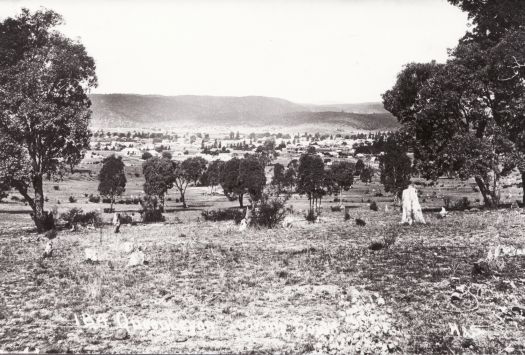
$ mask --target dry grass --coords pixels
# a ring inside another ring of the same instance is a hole
[[[122,228],[120,236],[112,234],[109,228],[104,230],[101,244],[99,231],[60,232],[55,244],[56,252],[52,258],[38,261],[45,243],[25,231],[0,232],[0,262],[2,299],[0,303],[0,334],[3,350],[20,351],[26,348],[70,350],[76,352],[297,352],[346,353],[351,352],[448,353],[452,352],[495,353],[511,347],[517,352],[525,350],[522,344],[525,328],[524,317],[517,310],[525,308],[523,268],[525,257],[506,258],[497,273],[489,277],[472,276],[472,264],[485,255],[492,244],[524,245],[525,216],[514,212],[453,213],[443,221],[427,214],[428,224],[424,226],[398,226],[399,212],[370,212],[364,208],[351,210],[351,220],[344,223],[342,213],[325,212],[322,224],[296,223],[292,229],[252,230],[240,233],[228,223],[189,222],[184,224],[157,224]],[[125,242],[134,242],[143,248],[149,264],[131,269],[126,267],[127,257],[120,246]],[[97,264],[82,262],[85,247],[96,247],[104,251],[105,260]],[[124,324],[114,319],[125,314],[130,322],[128,339],[116,340],[113,333]],[[75,314],[80,324],[99,318],[98,324],[107,324],[108,328],[92,329],[76,326]],[[391,247],[376,251],[367,249],[373,239],[388,241]],[[468,334],[452,336],[449,323],[475,330]],[[467,287],[460,301],[451,303],[451,296],[457,286]],[[352,223],[355,217],[366,218],[367,227],[357,227]],[[142,329],[133,321],[150,321]],[[159,321],[169,321],[158,327]]]

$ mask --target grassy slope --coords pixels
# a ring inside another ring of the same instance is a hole
[[[478,327],[480,333],[473,339],[471,351],[495,353],[511,345],[518,349],[525,330],[522,315],[503,312],[499,307],[523,306],[525,285],[522,275],[525,257],[508,258],[497,277],[479,278],[471,276],[472,263],[486,254],[488,247],[499,243],[523,245],[524,215],[501,212],[473,213],[454,213],[443,221],[427,214],[428,226],[398,227],[399,212],[372,212],[356,209],[351,211],[352,217],[365,217],[369,224],[362,229],[351,222],[342,223],[341,213],[327,212],[321,224],[311,225],[299,221],[292,229],[252,230],[242,233],[228,223],[196,223],[124,227],[120,235],[113,235],[108,227],[103,230],[101,244],[99,231],[61,232],[55,242],[57,251],[53,258],[38,262],[44,243],[26,232],[4,231],[0,233],[3,302],[1,308],[0,331],[4,350],[20,351],[26,347],[44,349],[52,344],[60,350],[125,352],[224,351],[297,351],[337,349],[344,353],[358,350],[350,345],[338,347],[338,341],[350,342],[357,331],[351,327],[352,321],[365,314],[360,330],[364,332],[363,338],[372,339],[376,318],[388,325],[388,333],[378,335],[379,344],[390,342],[403,352],[433,352],[464,351],[465,338],[450,336],[449,323]],[[120,310],[130,318],[155,320],[168,319],[186,324],[179,330],[130,330],[129,340],[114,340],[116,327],[110,324],[110,329],[89,330],[76,327],[73,314],[104,314],[114,317]],[[144,249],[149,265],[131,269],[125,267],[127,259],[119,246],[126,241],[133,241]],[[466,311],[474,305],[472,296],[453,307],[449,301],[455,285],[468,285],[480,304],[476,311]],[[108,255],[108,260],[96,265],[81,262],[85,247],[101,247]],[[370,242],[392,233],[398,236],[392,249],[374,252],[367,249]],[[331,338],[320,334],[331,324],[336,326]],[[297,325],[311,326],[310,334]],[[385,304],[371,308],[383,298]]]

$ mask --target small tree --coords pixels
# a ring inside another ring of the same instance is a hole
[[[372,182],[372,179],[374,174],[373,169],[369,166],[362,169],[360,176],[360,180],[366,184],[368,184]]]
[[[183,208],[187,208],[185,197],[185,193],[187,188],[190,183],[196,184],[199,180],[206,169],[206,160],[201,157],[193,157],[185,160],[181,163],[175,162],[174,177],[173,181],[175,185],[179,191]]]
[[[263,167],[258,159],[253,157],[249,157],[241,159],[234,158],[224,164],[220,176],[220,182],[226,196],[231,200],[238,198],[240,207],[243,207],[243,198],[245,194],[249,194],[252,203],[260,199],[264,187],[266,183],[266,179]]]
[[[81,160],[89,142],[90,99],[87,92],[97,84],[94,60],[87,55],[85,48],[81,43],[68,39],[55,29],[63,22],[61,16],[50,10],[40,10],[33,13],[24,8],[19,15],[13,18],[6,18],[0,25],[0,143],[2,147],[0,154],[0,179],[19,191],[33,211],[32,216],[38,231],[41,232],[53,227],[52,218],[44,209],[43,179],[52,177],[60,179],[66,169],[76,164]]]
[[[107,157],[103,160],[103,165],[99,174],[99,183],[98,190],[101,195],[110,198],[111,202],[110,210],[113,211],[113,205],[115,201],[115,197],[121,195],[125,191],[126,179],[124,171],[124,164],[121,157],[116,157],[114,154]]]
[[[146,151],[146,152],[143,153],[141,158],[144,160],[145,160],[149,159],[153,157],[151,153]]]
[[[241,160],[239,167],[239,175],[238,180],[242,190],[249,195],[253,207],[255,207],[254,203],[258,201],[261,198],[264,187],[266,183],[266,179],[264,167],[259,160],[252,157],[250,157]]]
[[[342,162],[337,162],[332,165],[331,171],[331,175],[332,179],[335,189],[339,194],[339,198],[341,199],[342,191],[348,191],[353,184],[354,180],[354,167],[350,162],[346,161],[340,161]]]
[[[213,160],[208,166],[206,171],[202,175],[200,181],[202,185],[206,186],[210,186],[212,194],[216,186],[220,184],[220,173],[222,166],[224,162],[220,160]]]
[[[276,186],[278,191],[280,192],[284,186],[285,184],[285,169],[283,165],[279,163],[274,164],[273,177],[271,183],[272,185]]]
[[[244,192],[241,187],[238,180],[239,174],[239,168],[241,160],[237,158],[233,158],[223,164],[219,176],[220,184],[226,197],[231,201],[232,201],[238,198],[239,200],[240,207],[243,207],[243,196]]]
[[[380,173],[380,182],[384,185],[385,191],[393,193],[399,197],[401,197],[402,191],[407,188],[410,183],[412,168],[410,158],[407,156],[406,151],[398,146],[393,146],[386,151],[384,155],[380,159],[380,163],[379,167]]]
[[[360,176],[361,174],[361,173],[365,167],[365,165],[362,159],[358,159],[355,165],[355,176]]]
[[[306,194],[309,201],[309,210],[312,215],[314,212],[314,207],[318,210],[318,205],[317,201],[324,195],[325,173],[323,160],[319,156],[312,154],[305,154],[301,156],[299,163],[296,190],[301,195]]]
[[[162,158],[154,157],[147,160],[143,163],[143,173],[145,178],[144,191],[148,195],[158,197],[163,208],[165,204],[165,195],[169,189],[173,188],[173,179],[175,170],[174,165],[170,159],[164,157]]]

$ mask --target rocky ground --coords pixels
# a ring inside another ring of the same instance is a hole
[[[238,231],[237,227],[227,222],[218,223],[190,221],[179,224],[157,224],[123,227],[117,236],[108,225],[101,230],[61,231],[55,239],[53,257],[41,259],[46,242],[14,220],[9,220],[9,228],[0,231],[0,350],[14,352],[125,352],[148,353],[169,352],[342,353],[523,353],[525,334],[525,257],[518,252],[497,252],[498,258],[474,265],[497,246],[524,248],[525,215],[519,209],[490,212],[455,212],[440,220],[437,214],[426,213],[427,225],[399,226],[400,213],[395,210],[374,212],[362,208],[351,210],[351,219],[345,222],[341,213],[326,211],[320,224],[307,224],[302,216],[295,215],[296,222],[288,229]],[[145,257],[144,265],[128,266],[130,256],[140,248]],[[97,251],[99,260],[95,262],[85,260],[86,247]],[[355,226],[357,216],[368,223],[363,227]]]

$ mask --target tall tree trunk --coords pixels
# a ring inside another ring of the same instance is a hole
[[[183,208],[186,209],[187,207],[185,199],[185,193],[181,191],[181,201],[183,205]]]
[[[243,202],[243,195],[245,194],[240,194],[238,198],[240,206],[240,208],[243,208],[244,207]]]
[[[494,204],[493,200],[492,200],[490,191],[487,188],[483,180],[479,177],[475,177],[475,180],[478,186],[483,197],[484,201],[486,207],[491,208],[495,207]]]
[[[34,199],[32,204],[30,204],[34,212],[32,216],[38,231],[40,233],[44,232],[50,229],[54,228],[53,216],[48,214],[44,209],[43,179],[41,175],[37,175],[32,178],[34,193]]]

